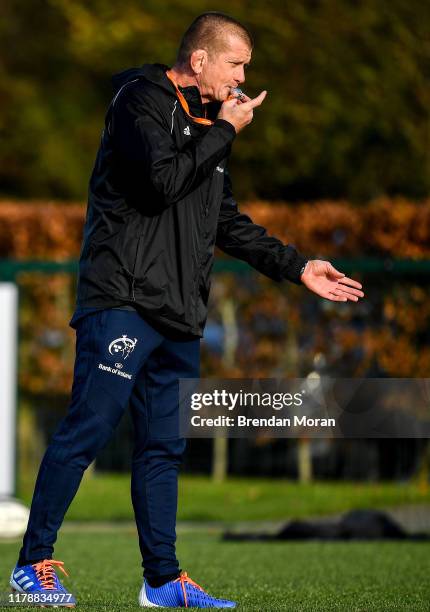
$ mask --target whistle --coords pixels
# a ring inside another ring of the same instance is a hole
[[[228,98],[229,100],[235,98],[240,99],[238,100],[243,101],[245,96],[244,92],[239,88],[231,88],[231,92]]]

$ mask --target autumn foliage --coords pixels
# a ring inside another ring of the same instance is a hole
[[[359,304],[335,304],[319,299],[297,286],[286,283],[275,283],[257,273],[238,277],[232,273],[219,273],[214,277],[210,305],[210,311],[202,353],[202,375],[222,377],[271,377],[304,376],[313,370],[339,376],[428,377],[430,369],[430,304],[425,278],[391,277],[389,272],[366,276],[358,268],[352,275],[363,282],[367,297]],[[253,202],[240,208],[285,242],[293,242],[304,254],[331,258],[412,258],[424,260],[430,257],[430,202],[414,203],[399,199],[381,199],[358,208],[346,202],[319,202],[294,205]],[[73,312],[76,289],[75,275],[26,272],[16,278],[20,291],[20,386],[23,397],[40,398],[44,406],[49,398],[62,396],[65,402],[73,379],[74,331],[66,325]],[[0,206],[0,259],[76,260],[79,256],[85,212],[85,205],[48,202],[2,202]]]
[[[311,256],[337,257],[388,256],[399,258],[423,259],[430,256],[430,201],[415,203],[399,198],[394,199],[382,198],[363,206],[358,207],[344,201],[325,201],[289,205],[285,203],[254,202],[243,204],[240,208],[256,222],[266,227],[270,234],[277,236],[286,243],[293,243],[305,254]],[[2,201],[0,205],[0,258],[64,260],[78,258],[80,250],[85,212],[85,206],[81,204],[66,204],[37,201],[29,203]]]
[[[0,205],[0,258],[62,260],[75,258],[79,255],[85,212],[85,207],[81,204],[72,204],[62,205],[58,203],[38,201],[30,202],[14,202],[2,201]]]

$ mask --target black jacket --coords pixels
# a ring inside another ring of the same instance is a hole
[[[265,229],[253,223],[249,217],[240,213],[233,197],[226,164],[235,135],[233,126],[222,119],[208,127],[194,122],[182,109],[173,86],[165,74],[166,66],[156,64],[128,70],[114,77],[116,94],[108,110],[99,150],[90,182],[87,215],[80,261],[77,308],[133,306],[151,323],[186,337],[202,336],[207,316],[207,306],[215,245],[225,252],[245,261],[264,274],[277,281],[286,279],[299,283],[300,271],[306,261],[295,249],[268,235]],[[183,92],[189,103],[191,114],[202,116],[203,109],[197,87],[185,87]],[[207,105],[214,119],[220,105]]]

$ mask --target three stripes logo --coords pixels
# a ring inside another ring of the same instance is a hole
[[[13,579],[22,589],[26,590],[32,586],[34,585],[34,583],[28,575],[27,577],[27,575],[23,569],[20,570],[13,574]]]

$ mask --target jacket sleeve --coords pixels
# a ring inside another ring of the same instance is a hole
[[[236,133],[234,128],[229,122],[219,119],[198,138],[191,138],[181,150],[177,148],[171,132],[171,127],[157,106],[156,101],[144,98],[133,88],[123,93],[112,111],[111,129],[115,147],[125,164],[136,173],[146,180],[148,179],[167,205],[171,205],[185,197],[201,184],[205,178],[211,175],[217,164],[228,155]],[[174,112],[180,112],[179,108],[174,109],[170,119],[174,122]]]
[[[265,228],[252,222],[249,216],[239,212],[237,204],[233,198],[231,181],[226,167],[224,174],[224,190],[217,228],[216,246],[226,253],[248,263],[257,270],[275,281],[280,281],[287,279],[300,285],[300,274],[308,259],[304,257],[292,246],[283,244],[279,239],[269,236]]]

